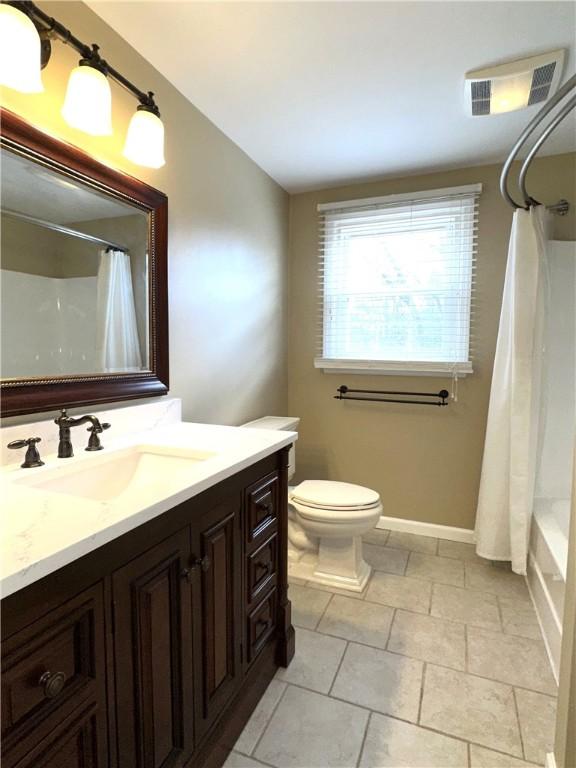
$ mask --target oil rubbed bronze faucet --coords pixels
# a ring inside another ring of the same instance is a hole
[[[70,428],[88,423],[92,424],[88,430],[91,434],[85,451],[93,451],[102,450],[103,446],[101,445],[99,435],[111,426],[109,423],[101,423],[98,418],[92,415],[86,415],[76,418],[68,416],[66,409],[62,409],[59,417],[54,420],[54,423],[58,425],[59,431],[58,458],[69,458],[73,456],[73,448],[70,437]]]
[[[41,437],[33,437],[25,439],[21,439],[10,442],[7,446],[10,449],[18,449],[26,447],[27,449],[24,462],[21,465],[22,468],[31,468],[43,466],[44,462],[41,460],[37,445],[41,441]]]

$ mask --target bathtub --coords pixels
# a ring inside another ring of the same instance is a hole
[[[570,499],[558,499],[536,498],[534,504],[534,511],[531,530],[527,579],[555,674],[558,678],[564,604],[568,546],[568,534],[570,518]]]

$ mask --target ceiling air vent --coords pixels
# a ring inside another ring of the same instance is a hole
[[[481,116],[512,111],[543,102],[556,91],[560,79],[565,50],[558,50],[552,52],[466,73],[466,99],[468,108],[472,116]]]

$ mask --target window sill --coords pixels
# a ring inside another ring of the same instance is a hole
[[[460,379],[473,373],[472,362],[450,363],[443,362],[391,361],[347,360],[335,360],[320,358],[315,358],[314,363],[315,368],[322,369],[324,373],[335,374],[395,375],[402,376],[442,376],[451,377],[455,371]]]

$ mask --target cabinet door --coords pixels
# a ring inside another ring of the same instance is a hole
[[[115,622],[114,635],[118,736],[118,764],[124,768],[165,768],[183,765],[193,752],[192,650],[192,608],[189,529],[185,528],[146,552],[113,574],[113,593]]]
[[[93,707],[89,707],[78,716],[72,717],[60,724],[58,728],[17,764],[14,768],[105,768],[107,762],[103,754],[98,754],[98,741],[97,710]]]
[[[199,560],[200,566],[195,583],[201,607],[201,623],[196,628],[198,640],[203,651],[197,658],[197,679],[202,680],[202,688],[197,697],[197,728],[203,733],[208,729],[227,702],[240,682],[241,666],[241,581],[242,577],[241,554],[241,528],[240,499],[229,501],[214,508],[201,517],[193,533],[193,550]]]

